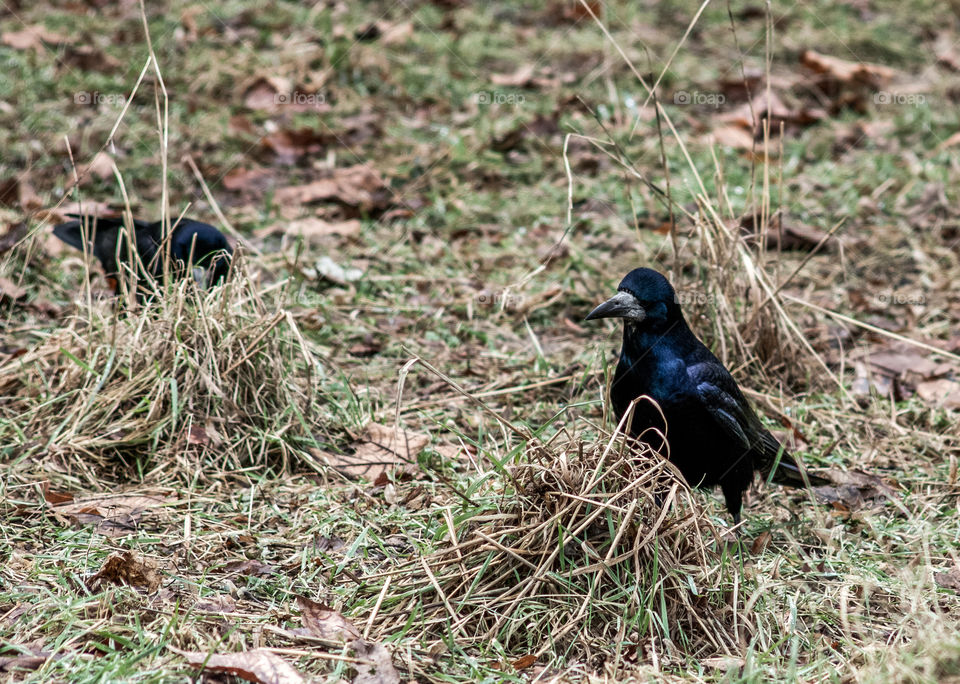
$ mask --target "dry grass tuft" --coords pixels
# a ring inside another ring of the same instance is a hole
[[[588,441],[564,431],[545,443],[531,438],[515,467],[488,474],[492,504],[458,516],[448,512],[437,533],[437,550],[388,574],[393,586],[375,586],[383,605],[372,617],[383,637],[398,633],[406,625],[418,625],[428,648],[436,648],[442,640],[464,647],[497,643],[509,655],[550,653],[578,661],[617,663],[616,668],[638,660],[664,663],[676,656],[705,656],[737,652],[733,615],[727,599],[734,582],[730,566],[716,550],[724,548],[715,529],[697,505],[677,471],[647,446],[631,444],[619,433],[605,442]]]
[[[0,366],[0,415],[17,419],[18,434],[6,436],[54,456],[67,472],[83,472],[92,483],[117,464],[138,464],[173,470],[191,480],[208,464],[222,471],[255,465],[287,465],[290,438],[312,438],[311,411],[313,386],[319,368],[291,317],[283,311],[283,301],[268,301],[247,276],[239,272],[226,286],[200,292],[192,280],[169,284],[162,297],[140,309],[122,310],[109,301],[79,304],[75,315],[30,350]]]

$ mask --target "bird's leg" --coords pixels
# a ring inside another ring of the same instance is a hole
[[[721,488],[724,495],[726,506],[728,510],[731,514],[735,525],[740,524],[742,505],[742,491],[737,483],[729,482],[721,482]]]

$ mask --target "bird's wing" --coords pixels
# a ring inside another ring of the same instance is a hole
[[[733,439],[745,449],[753,448],[757,441],[751,411],[744,398],[736,387],[735,382],[726,370],[717,362],[704,361],[688,367],[687,373],[694,385],[699,399],[703,406],[720,427]]]

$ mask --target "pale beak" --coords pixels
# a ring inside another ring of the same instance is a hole
[[[642,321],[646,316],[646,311],[633,295],[628,292],[621,291],[597,307],[587,315],[586,320],[592,320],[606,318],[623,318],[638,322]]]

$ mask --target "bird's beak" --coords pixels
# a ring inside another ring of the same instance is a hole
[[[638,322],[642,321],[646,315],[646,311],[633,295],[628,292],[621,291],[597,307],[587,315],[586,320],[592,320],[606,318],[623,318]]]

